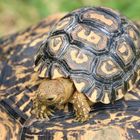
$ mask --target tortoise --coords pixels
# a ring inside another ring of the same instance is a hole
[[[135,87],[124,96],[125,100],[121,99],[115,102],[115,104],[105,104],[99,103],[95,104],[94,109],[92,106],[90,114],[91,116],[89,120],[83,123],[73,122],[74,118],[74,114],[73,107],[68,103],[68,111],[64,112],[61,110],[57,110],[54,112],[54,116],[50,116],[50,120],[46,122],[46,119],[37,119],[31,112],[33,104],[32,101],[38,90],[40,83],[42,83],[42,78],[39,78],[37,73],[33,71],[34,60],[33,59],[39,46],[40,46],[42,42],[49,34],[51,27],[60,19],[65,15],[58,14],[49,17],[35,25],[28,28],[23,31],[8,35],[0,38],[0,131],[0,140],[12,140],[10,139],[18,140],[32,140],[36,139],[39,140],[46,139],[44,140],[59,139],[84,139],[109,140],[107,139],[116,140],[120,139],[127,140],[129,139],[134,140],[139,139],[140,135],[140,101],[140,93],[139,80],[135,85]]]
[[[95,103],[100,102],[107,104],[111,103],[124,97],[125,93],[132,89],[135,84],[139,79],[140,55],[140,41],[139,37],[140,33],[138,29],[135,24],[128,20],[128,19],[117,12],[107,8],[99,7],[88,7],[84,8],[81,8],[70,13],[66,15],[58,21],[50,31],[50,33],[46,40],[42,43],[35,57],[35,69],[34,69],[43,80],[38,89],[36,98],[34,100],[33,114],[36,114],[37,118],[47,118],[52,115],[53,110],[50,109],[50,106],[54,106],[61,109],[65,107],[68,102],[72,103],[75,111],[76,116],[76,120],[83,122],[89,119],[90,106],[93,106]]]

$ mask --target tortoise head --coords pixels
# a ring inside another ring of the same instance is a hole
[[[37,97],[41,103],[42,102],[43,104],[50,105],[58,105],[56,104],[60,105],[65,103],[69,101],[68,100],[72,94],[73,92],[73,84],[66,79],[60,78],[58,79],[51,80],[47,80],[41,81],[43,82],[39,85]],[[68,88],[69,90],[69,91],[65,89]]]

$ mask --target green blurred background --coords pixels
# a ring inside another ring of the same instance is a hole
[[[67,12],[80,7],[85,6],[106,6],[114,8],[112,9],[117,9],[123,13],[125,15],[131,19],[136,20],[140,20],[140,0],[0,0],[0,36],[18,31],[23,29],[31,25],[36,23],[42,19],[50,15],[61,12]]]

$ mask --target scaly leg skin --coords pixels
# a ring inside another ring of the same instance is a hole
[[[39,109],[37,113],[37,118],[44,119],[44,118],[48,120],[49,120],[49,116],[53,116],[52,112],[54,112],[46,106],[45,105],[41,105],[40,107],[40,111]]]
[[[72,102],[75,111],[76,117],[76,121],[80,122],[84,122],[88,120],[89,118],[89,113],[91,108],[90,107],[88,100],[85,96],[85,95],[76,91],[73,95],[73,96],[71,100],[71,104]]]
[[[49,109],[46,105],[39,101],[38,98],[35,98],[33,101],[33,107],[31,113],[35,115],[38,119],[41,118],[39,119],[44,119],[44,118],[48,120],[49,120],[49,116],[53,116],[52,112],[53,114],[53,110]]]

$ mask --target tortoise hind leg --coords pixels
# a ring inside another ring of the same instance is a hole
[[[76,121],[83,122],[84,122],[89,119],[89,114],[91,107],[90,109],[89,101],[85,96],[85,95],[76,91],[76,93],[75,91],[71,99],[71,104],[72,102],[75,111],[76,117]]]

